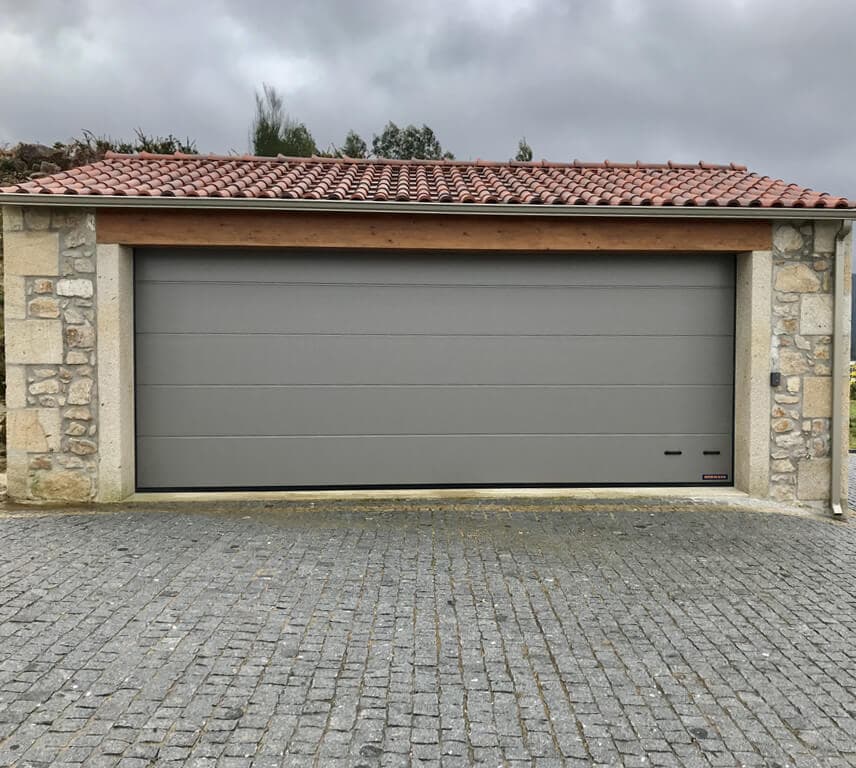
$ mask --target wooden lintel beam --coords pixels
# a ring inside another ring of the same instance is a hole
[[[736,252],[770,249],[772,227],[767,221],[698,219],[677,220],[622,218],[566,218],[416,214],[373,214],[278,212],[218,212],[163,210],[105,209],[97,213],[97,242],[140,246],[183,246],[426,250],[535,251],[703,251]]]

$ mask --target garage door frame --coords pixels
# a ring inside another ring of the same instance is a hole
[[[97,502],[120,501],[136,494],[135,458],[133,297],[134,293],[133,245],[159,244],[162,237],[156,225],[161,211],[143,216],[134,213],[134,226],[105,237],[101,233],[101,212],[99,216],[97,292],[99,310],[97,320],[97,358],[117,363],[98,366],[99,420],[100,450],[98,460]],[[769,452],[770,448],[769,415],[772,399],[768,378],[771,331],[772,254],[769,249],[758,250],[758,235],[733,237],[727,250],[737,251],[737,286],[735,304],[734,488],[753,497],[766,498],[769,492],[770,478]],[[701,252],[721,252],[726,249],[713,241],[702,244]],[[210,241],[197,237],[191,239],[194,245],[207,245]],[[283,214],[270,214],[279,219],[287,217]],[[740,250],[741,237],[745,247]]]

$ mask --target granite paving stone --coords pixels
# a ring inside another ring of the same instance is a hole
[[[849,453],[849,489],[848,500],[850,509],[856,510],[856,453]]]
[[[496,499],[447,502],[402,501],[159,506],[0,510],[0,766],[472,766],[755,766],[766,768],[856,766],[856,514],[845,520],[730,509],[637,508],[631,503],[594,502],[587,506]]]

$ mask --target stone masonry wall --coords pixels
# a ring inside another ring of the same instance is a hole
[[[834,253],[838,221],[796,224],[783,223],[773,226],[773,277],[771,360],[772,370],[781,372],[781,385],[774,390],[771,416],[770,495],[773,499],[786,502],[819,503],[830,499],[830,430],[832,410],[831,358],[832,354]]]
[[[7,339],[8,487],[12,499],[91,501],[98,495],[99,429],[98,418],[96,340],[96,271],[95,216],[92,210],[6,207],[3,211]],[[770,368],[782,374],[781,385],[773,391],[769,424],[770,497],[783,502],[822,506],[828,503],[831,471],[830,432],[832,409],[831,349],[834,253],[837,222],[808,222],[800,224],[782,223],[773,226]],[[117,335],[116,349],[122,349],[119,338],[131,333],[130,326]],[[102,361],[106,366],[120,366],[119,358]],[[108,434],[104,444],[114,451]],[[113,394],[112,401],[126,395]]]
[[[87,501],[95,497],[98,449],[95,290],[96,253],[94,213],[85,209],[4,208],[5,269],[7,348],[8,466],[9,493],[12,498]]]

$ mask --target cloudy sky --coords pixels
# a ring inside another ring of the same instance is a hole
[[[507,159],[515,154],[518,138],[526,136],[538,159],[742,162],[758,172],[856,198],[856,111],[853,94],[856,53],[856,0],[367,0],[0,0],[0,143],[65,140],[83,130],[129,138],[138,126],[148,133],[189,135],[203,152],[247,152],[254,90],[266,81],[283,92],[289,113],[307,124],[321,148],[340,142],[351,127],[369,141],[388,122],[430,124],[445,147],[461,158]]]

